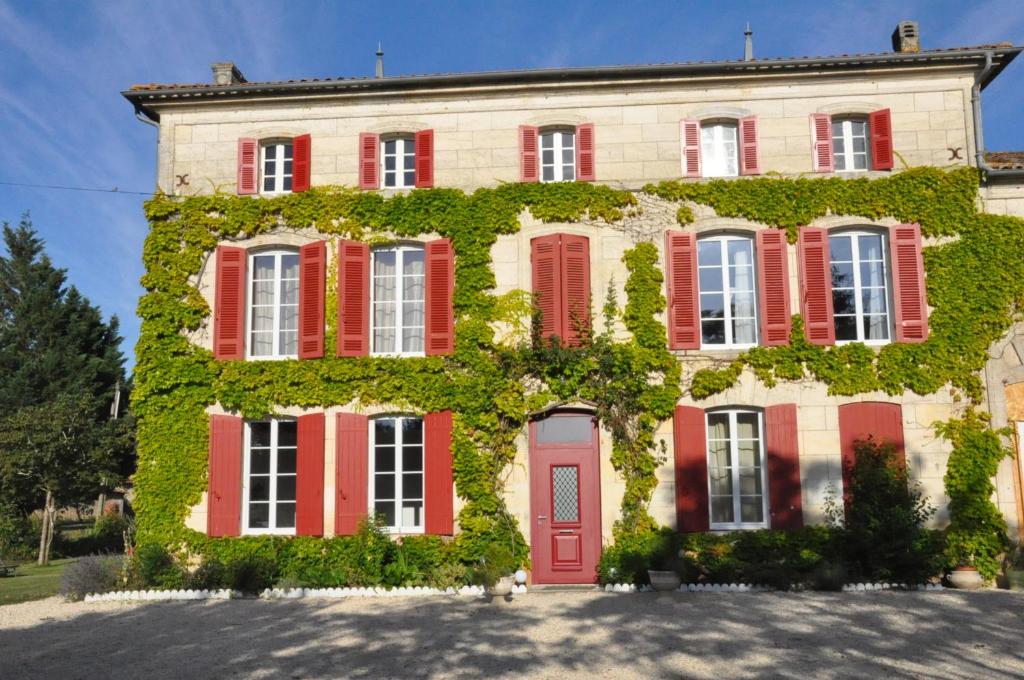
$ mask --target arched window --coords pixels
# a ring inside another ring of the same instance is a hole
[[[418,245],[402,245],[375,249],[371,253],[371,354],[420,355],[424,353],[425,301],[425,268],[423,247]]]
[[[832,122],[832,143],[835,168],[836,172],[866,171],[871,168],[870,149],[870,137],[867,117],[833,117]]]
[[[382,518],[389,531],[400,533],[422,533],[424,529],[424,456],[423,418],[403,416],[390,416],[370,419],[370,506],[375,515]]]
[[[710,529],[762,528],[767,526],[767,507],[763,417],[761,410],[725,409],[706,412],[710,521]]]
[[[890,292],[888,246],[886,236],[881,232],[853,230],[829,233],[829,256],[831,271],[832,295],[836,342],[859,341],[867,343],[884,343],[890,340]]]
[[[381,136],[380,144],[381,174],[384,188],[413,188],[416,184],[416,172],[415,139],[413,134]]]
[[[248,350],[250,358],[288,358],[297,356],[298,345],[299,289],[299,253],[291,250],[274,250],[251,253],[249,257],[249,336]]]
[[[245,430],[245,453],[243,465],[243,504],[242,521],[243,533],[263,533],[294,534],[296,526],[297,423],[293,420],[274,419],[247,423]]]
[[[701,160],[704,177],[731,177],[739,175],[739,160],[738,127],[736,120],[713,120],[701,122]]]
[[[576,134],[574,128],[552,128],[540,130],[539,136],[541,159],[541,181],[546,182],[575,181],[576,177]]]
[[[262,190],[263,194],[287,193],[292,191],[293,173],[293,145],[292,140],[282,140],[261,143]]]
[[[700,305],[701,345],[713,347],[748,347],[757,344],[756,282],[754,264],[754,244],[752,238],[734,233],[698,238],[697,245],[698,281]]]

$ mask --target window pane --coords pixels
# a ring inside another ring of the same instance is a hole
[[[592,441],[593,427],[593,418],[588,415],[575,415],[571,416],[553,416],[536,421],[536,437],[538,443],[588,443]]]
[[[737,433],[737,438],[742,439],[759,439],[758,419],[758,414],[754,413],[736,413]]]
[[[392,474],[375,474],[374,495],[375,499],[393,499],[395,496],[395,476]]]
[[[552,480],[553,508],[553,522],[575,522],[579,520],[578,468],[574,466],[554,466],[551,468]]]
[[[871,288],[862,290],[862,306],[865,314],[877,314],[886,312],[886,297],[884,288]]]
[[[297,282],[299,275],[299,256],[296,254],[285,254],[281,256],[282,278],[285,279],[295,279]]]
[[[563,168],[563,181],[573,181],[575,178],[574,170],[574,166],[570,165],[565,165]]]
[[[708,415],[708,438],[720,440],[729,438],[729,418],[727,413],[713,413]]]
[[[423,477],[422,473],[402,474],[402,499],[415,499],[423,497],[423,487],[422,485]]]
[[[405,471],[422,471],[422,447],[418,446],[404,446],[402,454],[402,469]]]
[[[710,489],[712,497],[725,496],[732,496],[732,477],[730,468],[712,468],[709,473]]]
[[[710,345],[715,344],[725,344],[726,340],[725,331],[725,321],[702,321],[702,344]]]
[[[852,288],[854,285],[854,271],[852,263],[831,263],[832,286],[835,288]]]
[[[269,527],[269,505],[266,503],[249,503],[249,527],[256,529]]]
[[[542,163],[545,164],[550,165],[554,163],[554,150],[543,150],[542,153]]]
[[[284,159],[293,159],[293,146],[290,142],[283,145]]]
[[[886,315],[869,315],[864,317],[863,327],[865,340],[884,340],[888,339],[888,320]]]
[[[699,288],[701,292],[719,292],[723,290],[722,268],[702,268],[699,269]]]
[[[762,492],[761,487],[761,481],[762,479],[760,469],[750,468],[744,468],[739,470],[740,486],[740,494],[746,496],[760,496]]]
[[[727,469],[730,465],[729,441],[725,440],[715,440],[710,442],[708,447],[709,455],[709,466],[716,469]]]
[[[856,316],[835,316],[835,322],[836,340],[857,340],[857,335]]]
[[[860,235],[858,239],[859,254],[861,260],[882,260],[882,237],[879,235]]]
[[[255,422],[249,424],[250,430],[250,445],[253,447],[270,447],[270,422]]]
[[[852,248],[850,236],[831,236],[829,239],[830,259],[832,262],[843,261],[852,261]]]
[[[388,501],[384,502],[375,502],[374,507],[376,514],[382,518],[387,526],[396,526],[395,519],[395,507],[393,501]]]
[[[395,469],[395,462],[394,447],[382,447],[378,446],[375,451],[374,468],[376,472],[393,472]]]
[[[544,166],[542,176],[543,181],[554,181],[554,169],[550,166]]]
[[[704,293],[700,294],[701,312],[702,318],[717,319],[724,318],[724,295],[721,293]]]
[[[276,504],[276,528],[295,528],[296,503],[292,502],[280,503]]]
[[[285,174],[289,175],[292,174],[292,168],[293,160],[288,160],[284,162],[284,166],[283,170]]]
[[[698,241],[698,266],[721,266],[721,242],[714,240]]]
[[[756,324],[754,319],[751,318],[747,319],[742,319],[734,320],[732,325],[733,331],[733,342],[736,344],[756,344]]]
[[[292,190],[292,179],[290,176],[286,176],[283,181],[283,191],[287,192]]]
[[[754,440],[737,440],[737,452],[739,459],[739,466],[749,468],[755,468],[760,466],[760,446],[758,441]],[[748,493],[746,490],[742,493]]]
[[[271,356],[273,349],[273,345],[272,334],[256,334],[254,333],[252,337],[251,350],[250,352],[252,356],[256,357]]]
[[[250,476],[250,487],[249,494],[250,500],[258,501],[265,500],[269,500],[269,476]]]
[[[401,526],[404,528],[417,528],[422,526],[422,509],[423,505],[422,501],[405,501],[402,505],[402,521]]]
[[[711,502],[711,521],[714,523],[733,523],[733,502],[731,496],[727,497],[712,497]]]
[[[294,501],[296,498],[296,477],[293,475],[283,475],[278,477],[277,482],[277,500],[282,501]]]
[[[748,523],[759,523],[764,521],[763,514],[763,500],[761,496],[751,497],[744,497],[740,498],[741,510],[741,521]]]
[[[297,422],[293,420],[283,420],[278,422],[278,447],[294,447],[297,443]]]
[[[415,186],[415,173],[412,171],[406,171],[403,175],[403,180],[404,186],[409,187]]]
[[[731,312],[734,317],[747,318],[752,318],[755,313],[754,292],[733,293],[732,299]]]
[[[403,444],[414,444],[422,442],[422,435],[423,423],[420,418],[404,418],[402,421],[402,434]]]
[[[553,141],[554,133],[545,133],[540,135],[540,143],[542,149],[549,149],[553,147]]]
[[[395,420],[391,419],[378,419],[374,421],[375,433],[375,444],[379,446],[383,444],[395,444]]]
[[[270,451],[265,450],[253,450],[250,454],[250,474],[268,474],[270,471]]]

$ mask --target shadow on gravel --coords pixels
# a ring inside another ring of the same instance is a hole
[[[908,675],[921,678],[972,677],[998,678],[1024,676],[1024,598],[1006,592],[967,593],[877,594],[532,594],[503,605],[461,599],[158,603],[110,611],[85,611],[69,621],[49,621],[33,627],[0,630],[0,678],[186,678],[263,677],[267,678],[586,675],[731,677],[768,675],[786,678]]]

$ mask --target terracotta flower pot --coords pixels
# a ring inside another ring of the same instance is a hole
[[[977,569],[973,567],[962,566],[955,569],[949,574],[948,579],[954,588],[968,590],[975,590],[983,587],[984,581]]]
[[[674,571],[668,571],[648,570],[649,579],[652,586],[656,591],[672,591],[676,590],[680,587],[681,581],[679,574]]]

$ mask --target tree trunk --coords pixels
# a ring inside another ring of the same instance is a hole
[[[55,518],[56,514],[55,499],[51,494],[47,510],[47,514],[49,517],[48,525],[49,529],[47,536],[47,542],[45,548],[45,563],[48,564],[52,549],[52,545],[55,534]]]
[[[50,535],[52,531],[52,516],[50,512],[50,508],[53,502],[52,492],[47,488],[45,501],[42,516],[40,539],[37,564],[42,565],[46,565],[49,561],[49,550],[51,543]]]

